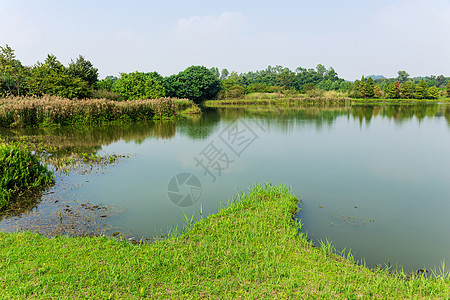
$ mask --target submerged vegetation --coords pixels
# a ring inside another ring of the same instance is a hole
[[[28,148],[23,145],[17,144],[5,144],[0,139],[0,172],[1,176],[0,181],[0,210],[2,210],[15,201],[21,196],[28,193],[38,192],[53,183],[54,177],[52,173],[44,166],[40,163],[38,158],[34,155],[31,152]]]
[[[438,298],[443,299],[449,295],[450,287],[447,273],[427,278],[417,275],[407,280],[402,275],[394,276],[382,270],[370,270],[357,264],[349,253],[347,259],[333,253],[331,247],[315,248],[299,230],[301,226],[294,218],[297,207],[297,200],[288,188],[267,184],[254,186],[249,193],[236,198],[230,207],[197,223],[191,230],[178,237],[174,237],[151,244],[132,243],[105,237],[56,237],[52,239],[33,233],[0,234],[0,271],[2,295],[6,297],[68,298],[83,297],[92,299],[103,298],[271,298],[310,298],[333,299],[374,298]]]

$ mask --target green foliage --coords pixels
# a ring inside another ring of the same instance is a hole
[[[387,97],[389,99],[396,99],[397,97],[396,87],[394,83],[390,83],[387,88],[386,98]]]
[[[446,89],[447,93],[447,97],[449,97],[450,99],[450,80],[447,84]]]
[[[29,74],[28,68],[24,67],[19,60],[16,59],[15,54],[13,49],[7,45],[4,47],[0,46],[0,96],[14,95],[19,96],[24,94],[28,91],[27,81]]]
[[[372,78],[370,76],[367,80],[366,85],[366,98],[373,98],[374,96],[374,82]]]
[[[191,66],[176,75],[172,75],[165,80],[168,95],[172,97],[185,98],[198,102],[209,99],[213,99],[216,98],[221,89],[221,84],[219,79],[210,70],[203,66]]]
[[[46,94],[66,98],[72,99],[76,98],[81,99],[89,97],[90,93],[90,90],[88,82],[78,77],[70,75],[64,65],[57,60],[56,56],[52,55],[48,55],[44,63],[38,63],[31,69],[30,92],[31,94],[41,96]]]
[[[435,86],[431,86],[428,90],[428,97],[431,99],[438,99],[439,95],[439,89]]]
[[[68,75],[70,75],[74,77],[77,77],[85,81],[89,84],[90,87],[94,87],[96,83],[98,80],[98,69],[93,67],[93,64],[82,56],[80,54],[75,63],[72,59],[69,65],[67,71]]]
[[[408,81],[401,84],[400,85],[400,94],[401,98],[406,99],[413,99],[414,97],[415,90],[415,86],[413,82],[412,81]]]
[[[114,84],[118,79],[117,77],[113,76],[107,76],[103,79],[98,81],[96,85],[98,90],[103,90],[111,92]]]
[[[53,175],[45,166],[41,165],[37,157],[31,154],[31,153],[25,146],[17,144],[6,145],[0,141],[0,210],[4,209],[18,198],[18,197],[26,192],[32,191],[36,191],[51,184],[54,178]]]
[[[374,88],[374,98],[381,98],[382,96],[382,92],[381,88],[377,85],[375,85]]]
[[[112,88],[112,91],[117,93],[123,97],[128,100],[145,99],[154,99],[166,96],[166,90],[164,84],[164,80],[162,76],[156,72],[145,73],[137,71],[133,73],[121,73],[120,78],[115,81]]]
[[[409,75],[406,71],[398,71],[398,77],[396,78],[399,83],[401,84],[405,83],[408,79]]]
[[[414,95],[416,99],[426,99],[428,95],[427,94],[428,90],[428,86],[425,80],[422,79],[416,87]]]

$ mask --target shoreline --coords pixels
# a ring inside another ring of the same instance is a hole
[[[450,292],[450,283],[448,275],[441,278],[418,276],[409,279],[400,275],[395,277],[385,271],[370,270],[360,265],[348,254],[347,258],[335,254],[327,247],[315,248],[300,231],[301,225],[294,218],[298,200],[288,187],[265,184],[254,186],[250,191],[235,198],[230,206],[197,222],[194,227],[180,235],[148,245],[136,245],[109,237],[73,237],[61,236],[50,239],[35,233],[0,233],[0,278],[4,297],[71,298],[75,296],[91,298],[128,298],[133,297],[156,298],[242,298],[307,297],[336,299],[365,297],[400,298],[446,298]]]

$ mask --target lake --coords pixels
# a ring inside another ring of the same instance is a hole
[[[302,231],[316,244],[328,238],[338,250],[351,249],[356,259],[365,261],[368,266],[402,266],[408,271],[424,268],[440,268],[443,260],[450,261],[450,106],[442,104],[412,104],[321,108],[295,107],[281,108],[271,107],[208,109],[202,116],[170,122],[140,124],[78,129],[74,128],[14,130],[0,130],[3,136],[33,135],[60,138],[67,151],[85,151],[101,154],[115,153],[128,156],[112,166],[100,167],[91,172],[57,173],[56,184],[20,214],[3,215],[0,224],[1,230],[30,229],[38,223],[41,229],[64,220],[61,211],[72,215],[77,206],[98,212],[96,225],[105,229],[107,233],[120,232],[126,236],[138,239],[166,235],[174,227],[182,228],[186,217],[213,214],[239,192],[256,183],[270,182],[289,186],[300,200],[298,217],[303,223]],[[71,226],[80,221],[76,213]]]

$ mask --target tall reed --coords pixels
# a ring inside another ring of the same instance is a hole
[[[112,100],[100,99],[71,100],[52,96],[45,96],[43,97],[10,97],[0,99],[0,127],[20,127],[57,124],[58,125],[91,125],[100,124],[118,121],[127,123],[131,122],[155,119],[164,119],[171,118],[177,115],[178,107],[184,105],[183,101],[166,98],[147,100],[138,100],[117,102]]]

